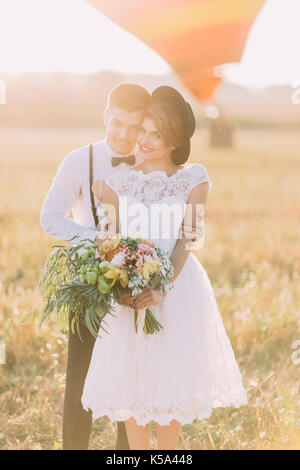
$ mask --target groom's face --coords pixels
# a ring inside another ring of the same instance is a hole
[[[143,119],[144,111],[136,111],[130,112],[116,106],[113,106],[104,111],[104,121],[106,128],[107,142],[115,153],[123,155],[128,155],[134,151],[141,123]]]

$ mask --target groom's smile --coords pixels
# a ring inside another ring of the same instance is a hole
[[[134,151],[144,112],[142,111],[136,111],[130,112],[116,106],[112,106],[104,112],[104,121],[106,128],[108,143],[114,152],[121,155],[128,155]]]

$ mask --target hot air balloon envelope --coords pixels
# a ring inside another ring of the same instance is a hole
[[[237,62],[241,59],[250,28],[266,0],[108,0],[87,0],[89,3],[110,19],[134,35],[152,48],[167,61],[190,91],[202,101],[209,100],[217,87],[221,82],[221,78],[215,75],[215,67],[224,63]]]

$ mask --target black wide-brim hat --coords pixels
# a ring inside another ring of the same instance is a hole
[[[184,136],[183,143],[178,147],[172,151],[172,157],[173,161],[179,164],[186,162],[189,156],[190,152],[190,139],[194,133],[196,125],[194,114],[191,107],[187,101],[183,97],[175,88],[168,86],[161,86],[152,91],[152,98],[153,102],[164,102],[171,103],[177,110],[182,120],[184,131]]]

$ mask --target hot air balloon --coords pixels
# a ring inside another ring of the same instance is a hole
[[[103,0],[86,0],[94,7],[107,17],[148,45],[167,61],[187,88],[202,102],[208,101],[212,96],[222,80],[215,72],[215,67],[222,64],[240,61],[250,29],[265,1],[264,0]]]

